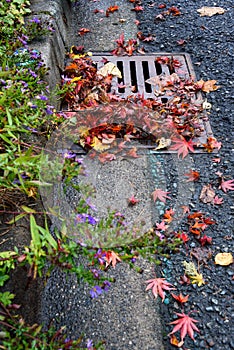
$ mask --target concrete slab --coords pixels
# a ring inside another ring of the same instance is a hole
[[[145,292],[145,281],[154,275],[154,266],[143,259],[139,259],[137,263],[144,271],[141,275],[130,269],[128,265],[124,263],[119,264],[115,269],[109,269],[107,276],[115,278],[116,282],[112,284],[110,291],[96,299],[90,299],[90,286],[77,282],[74,275],[67,276],[58,270],[54,271],[48,281],[42,296],[40,320],[47,327],[51,322],[57,327],[66,326],[66,333],[72,338],[78,338],[83,332],[85,340],[89,338],[95,341],[104,339],[108,350],[142,349],[149,350],[163,350],[161,325],[159,311],[159,300],[154,300],[151,294]],[[72,26],[68,37],[64,32],[60,33],[61,28],[67,27],[60,22],[63,12],[63,1],[48,2],[49,7],[43,7],[43,11],[54,13],[51,17],[58,29],[53,36],[53,40],[38,46],[41,50],[47,65],[51,67],[50,82],[52,88],[59,76],[55,66],[61,65],[67,41],[71,45],[84,45],[86,51],[109,51],[115,47],[115,40],[124,32],[126,39],[132,38],[137,31],[137,27],[134,23],[135,15],[131,10],[132,5],[124,0],[116,0],[115,5],[119,5],[119,10],[108,17],[101,13],[93,14],[96,8],[105,10],[114,3],[110,0],[95,2],[80,0],[73,10]],[[138,217],[144,216],[146,224],[151,226],[150,195],[152,189],[148,179],[147,161],[143,158],[131,160],[123,160],[120,168],[120,163],[114,162],[103,166],[101,171],[93,161],[93,178],[98,188],[96,199],[96,205],[106,209],[111,205],[119,209],[125,209],[127,215],[131,218],[132,214],[127,204],[127,198],[134,194],[140,197],[142,202],[136,211]],[[77,33],[81,27],[88,27],[91,32],[81,38]],[[46,6],[41,0],[34,0],[35,13],[40,10],[40,6]],[[79,258],[76,264],[87,262]],[[133,194],[132,189],[139,191]],[[72,200],[74,193],[69,196]]]

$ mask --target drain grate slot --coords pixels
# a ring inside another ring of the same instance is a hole
[[[145,92],[147,93],[151,93],[152,91],[151,84],[145,82],[150,78],[149,69],[148,62],[146,61],[142,61],[142,65],[143,71],[144,80]]]
[[[137,75],[136,72],[136,62],[134,61],[130,61],[130,65],[131,79],[131,88],[132,92],[137,93],[138,91]]]

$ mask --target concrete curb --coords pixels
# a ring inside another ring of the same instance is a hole
[[[163,350],[161,324],[159,313],[159,301],[154,299],[151,293],[146,293],[144,281],[152,277],[154,270],[154,265],[140,258],[137,263],[143,270],[142,276],[129,268],[128,264],[122,263],[107,272],[108,277],[112,277],[116,279],[109,292],[96,299],[90,299],[90,287],[81,282],[77,283],[75,275],[67,276],[59,270],[54,270],[42,294],[40,320],[47,327],[51,322],[58,328],[65,325],[68,336],[72,338],[78,338],[83,332],[85,341],[89,338],[98,341],[104,339],[107,350],[137,350],[141,349],[148,350]],[[135,36],[137,28],[134,22],[135,14],[131,11],[132,5],[124,0],[116,0],[114,4],[119,5],[119,10],[108,17],[103,14],[101,18],[94,14],[95,7],[104,10],[113,5],[111,0],[103,0],[96,2],[79,1],[73,8],[73,14],[69,1],[65,0],[50,1],[46,3],[42,0],[32,0],[32,14],[42,17],[54,26],[55,32],[49,37],[34,43],[34,47],[40,51],[47,67],[50,68],[48,80],[51,91],[60,80],[60,74],[59,67],[63,68],[65,54],[68,45],[84,45],[86,51],[109,51],[115,47],[115,41],[123,32],[126,40]],[[87,36],[80,38],[77,33],[80,27],[89,27],[90,31]]]

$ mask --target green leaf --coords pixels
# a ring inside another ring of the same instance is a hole
[[[21,208],[27,213],[36,213],[36,211],[35,210],[24,205],[22,205]]]
[[[13,124],[12,117],[10,112],[8,108],[6,108],[7,117],[9,125],[12,126]]]
[[[31,213],[30,218],[30,229],[33,243],[35,248],[36,248],[40,249],[41,247],[41,241],[39,232],[38,227],[35,220],[34,216]]]
[[[10,305],[15,296],[15,295],[7,291],[8,292],[0,293],[0,299],[1,303],[5,306]]]
[[[16,216],[12,219],[9,221],[5,223],[9,224],[13,224],[28,214],[22,213]]]
[[[57,243],[55,239],[54,239],[49,231],[49,230],[42,228],[44,227],[38,226],[38,230],[43,234],[43,238],[55,249],[57,249]]]

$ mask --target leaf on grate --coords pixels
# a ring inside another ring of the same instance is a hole
[[[114,63],[110,62],[108,62],[101,68],[97,71],[97,74],[102,75],[104,77],[108,76],[110,73],[113,76],[115,76],[121,79],[122,77],[120,70],[117,67]]]
[[[188,155],[189,151],[194,152],[195,152],[194,148],[194,144],[192,140],[186,141],[184,137],[181,136],[180,138],[172,138],[172,142],[174,143],[170,148],[170,150],[174,150],[177,151],[178,155],[178,158],[181,154],[183,159]]]

